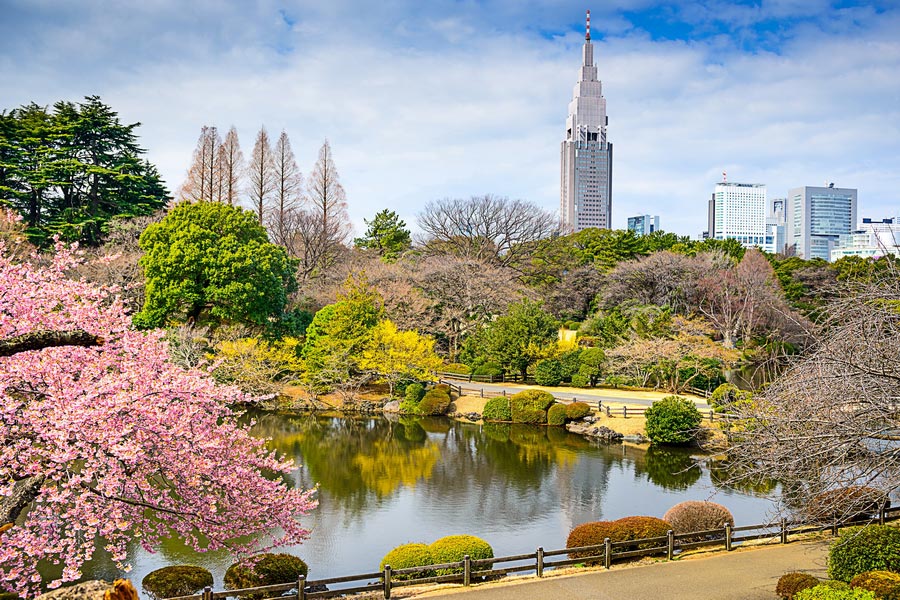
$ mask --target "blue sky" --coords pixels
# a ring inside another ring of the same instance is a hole
[[[592,9],[592,35],[610,116],[609,135],[614,144],[613,225],[623,228],[628,215],[660,214],[663,229],[694,236],[705,228],[707,198],[725,170],[730,181],[767,183],[769,197],[785,196],[789,187],[830,183],[859,189],[860,215],[878,218],[900,214],[900,1],[765,0],[756,2],[609,0],[592,6],[583,2],[454,1],[315,1],[247,3],[152,1],[138,3],[0,0],[0,109],[34,101],[44,105],[97,93],[129,122],[141,121],[140,139],[173,191],[182,183],[202,124],[237,127],[246,157],[261,124],[276,136],[283,128],[291,138],[302,171],[309,172],[323,138],[330,139],[357,233],[378,210],[392,207],[412,226],[418,209],[429,200],[491,193],[526,199],[555,211],[559,201],[559,152],[567,106],[579,68],[585,8]]]

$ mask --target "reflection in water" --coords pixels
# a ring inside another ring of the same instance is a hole
[[[466,533],[480,536],[492,544],[496,555],[526,553],[540,546],[550,549],[563,547],[570,529],[581,522],[643,514],[661,517],[671,506],[684,500],[709,498],[718,488],[722,490],[718,499],[734,513],[738,523],[762,522],[768,501],[722,487],[689,451],[657,449],[618,444],[601,446],[559,428],[518,425],[457,423],[444,418],[300,416],[259,413],[253,433],[271,439],[270,446],[294,458],[300,466],[289,477],[290,484],[307,488],[319,484],[319,507],[303,520],[313,533],[303,545],[287,549],[309,563],[311,579],[375,571],[382,556],[394,546],[411,541],[429,542],[446,535]],[[150,571],[168,564],[198,564],[211,569],[218,589],[231,558],[225,552],[199,556],[173,539],[154,556],[135,546],[132,552],[135,570],[127,576],[137,583]],[[119,574],[109,562],[99,558],[85,569],[85,576],[115,577]]]

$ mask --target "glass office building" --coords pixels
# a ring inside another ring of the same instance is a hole
[[[786,206],[786,244],[793,249],[796,255],[805,259],[820,258],[830,262],[832,250],[839,244],[840,236],[850,234],[854,229],[857,218],[857,190],[852,188],[839,188],[830,183],[827,187],[806,186],[789,190]]]

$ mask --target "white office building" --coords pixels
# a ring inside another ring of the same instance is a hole
[[[837,244],[831,251],[831,260],[834,261],[844,257],[879,258],[889,254],[900,257],[900,220],[896,217],[879,220],[865,218],[852,233],[839,236]]]
[[[857,218],[857,190],[852,188],[839,188],[830,183],[827,187],[805,186],[789,190],[785,209],[786,231],[786,244],[792,247],[796,255],[805,259],[820,258],[830,262],[832,250],[838,246],[840,236],[852,234]]]
[[[606,101],[602,94],[602,86],[594,60],[593,49],[590,36],[590,13],[588,10],[585,41],[583,48],[583,61],[579,79],[574,88],[573,98],[569,105],[565,139],[561,145],[561,191],[560,218],[562,230],[576,232],[586,228],[611,228],[611,218],[612,144],[607,141],[607,126]]]
[[[641,236],[649,234],[659,230],[659,216],[643,215],[637,215],[639,216],[629,217],[627,221],[627,229],[635,232],[636,235]]]
[[[708,237],[720,240],[735,239],[747,248],[756,247],[767,249],[767,232],[766,219],[767,211],[766,184],[721,182],[716,184],[715,189],[709,202]]]
[[[786,198],[776,198],[768,202],[769,210],[765,223],[765,241],[763,245],[763,250],[773,254],[786,253],[785,234],[785,212]]]

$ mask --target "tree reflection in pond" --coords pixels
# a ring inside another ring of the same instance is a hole
[[[666,489],[679,490],[686,490],[693,486],[700,479],[702,472],[701,468],[690,449],[682,448],[661,447],[657,445],[651,445],[644,453],[642,458],[635,461],[635,477],[645,475],[652,482]]]

